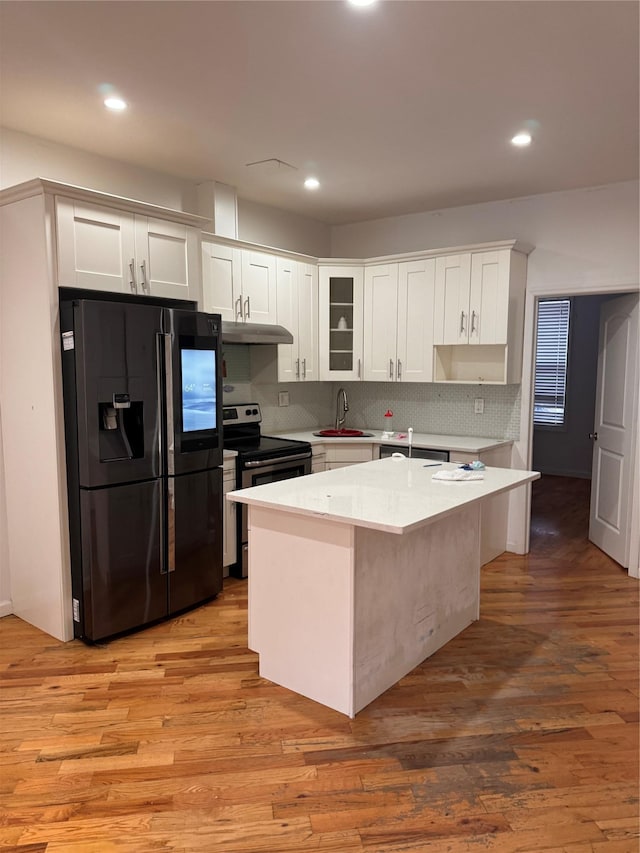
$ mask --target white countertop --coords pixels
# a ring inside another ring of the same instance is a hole
[[[478,453],[498,447],[513,444],[513,440],[484,437],[431,434],[413,433],[413,447],[441,450],[449,450],[472,453]],[[364,429],[363,431],[372,435],[353,437],[328,438],[314,435],[320,428],[313,430],[299,430],[288,432],[272,431],[264,430],[265,434],[273,435],[279,437],[307,441],[313,444],[326,444],[367,442],[377,444],[390,444],[404,447],[408,447],[408,433],[400,431],[396,433],[394,439],[383,438],[383,430]]]
[[[250,505],[282,510],[290,513],[320,517],[347,524],[401,534],[455,512],[461,507],[534,480],[540,476],[537,472],[488,467],[484,471],[485,480],[456,482],[432,481],[432,475],[438,470],[459,468],[455,463],[432,464],[421,459],[388,458],[230,492],[227,499]]]

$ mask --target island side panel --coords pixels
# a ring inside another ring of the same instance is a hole
[[[350,525],[254,506],[249,506],[249,647],[259,654],[261,676],[345,714],[353,717],[353,577],[354,531]]]
[[[479,617],[480,545],[480,504],[475,504],[452,515],[403,535],[395,536],[363,528],[356,528],[355,599],[355,712],[358,712]]]

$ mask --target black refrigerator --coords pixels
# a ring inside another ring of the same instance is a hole
[[[156,622],[215,596],[222,589],[222,411],[220,339],[220,316],[196,312],[194,303],[131,296],[78,298],[77,291],[61,291],[60,309],[74,630],[74,636],[91,643]]]

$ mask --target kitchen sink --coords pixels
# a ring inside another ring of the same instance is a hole
[[[325,429],[312,433],[316,436],[332,438],[367,437],[372,437],[373,433],[361,431],[356,429],[341,428],[339,429]]]

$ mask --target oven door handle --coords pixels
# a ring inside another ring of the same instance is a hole
[[[293,461],[301,461],[310,458],[310,453],[307,452],[302,454],[297,454],[265,460],[247,461],[244,464],[244,468],[253,468],[279,465],[277,464]]]

